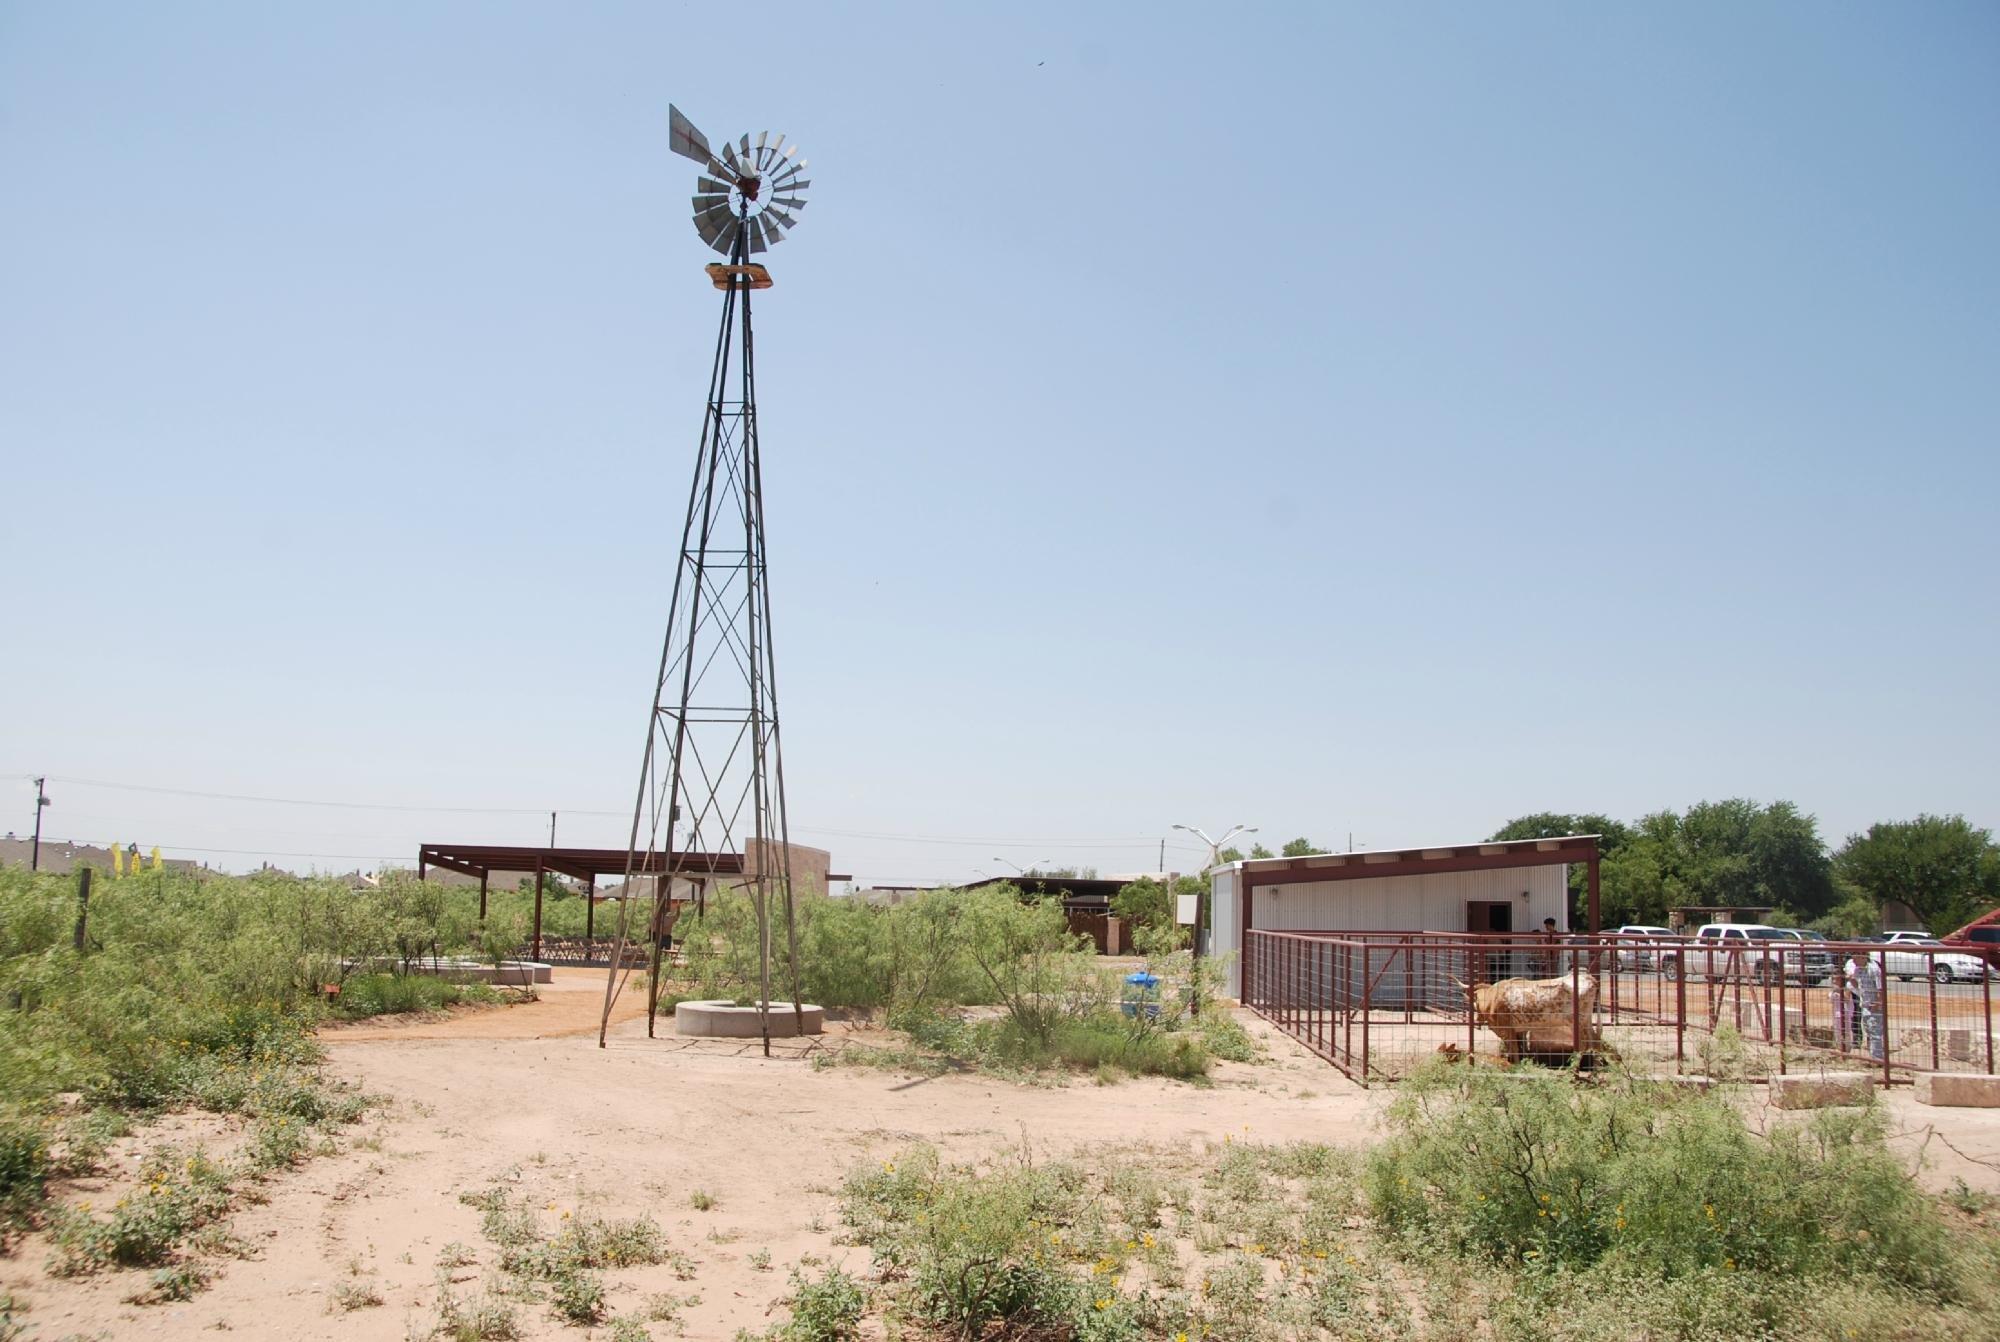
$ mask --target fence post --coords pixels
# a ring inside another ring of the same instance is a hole
[[[1467,1041],[1468,1056],[1476,1052],[1476,1014],[1474,1010],[1474,995],[1476,990],[1473,978],[1472,963],[1474,952],[1468,948],[1461,948],[1464,955],[1463,977],[1464,987],[1461,994],[1463,1001],[1466,1019]]]
[[[1883,1083],[1886,1088],[1892,1082],[1889,1042],[1890,995],[1889,988],[1890,980],[1886,968],[1886,951],[1879,953],[1878,962],[1881,989],[1878,1007],[1878,1035],[1882,1052]]]
[[[1778,1070],[1780,1075],[1786,1074],[1787,1068],[1785,1018],[1787,984],[1784,957],[1786,953],[1782,948],[1778,953],[1779,957],[1778,967],[1776,1021],[1778,1056]],[[1799,967],[1803,985],[1804,964],[1801,951]],[[1768,1033],[1771,1027],[1771,1020],[1767,1017],[1766,1028]]]
[[[1676,1003],[1675,1020],[1676,1041],[1675,1054],[1678,1069],[1685,1059],[1684,1039],[1686,1024],[1686,973],[1687,955],[1684,951],[1675,956]]]
[[[85,952],[87,941],[87,923],[88,903],[92,880],[92,868],[86,865],[79,868],[78,889],[78,907],[73,936],[74,949],[80,955]]]
[[[1986,1069],[1989,1075],[1994,1074],[1995,1068],[1991,981],[1995,967],[1989,964],[1982,978],[1985,1043]]]
[[[1342,1055],[1346,1060],[1346,1069],[1351,1078],[1353,1063],[1353,1042],[1354,1004],[1352,1000],[1352,943],[1342,943],[1342,1000],[1345,1032],[1341,1049]]]
[[[1940,1024],[1938,1008],[1937,981],[1935,975],[1936,955],[1934,951],[1928,958],[1926,978],[1928,985],[1932,1066],[1933,1071],[1939,1070],[1939,1042]]]
[[[1364,948],[1361,1010],[1362,1014],[1362,1034],[1360,1068],[1360,1080],[1364,1086],[1368,1085],[1370,1057],[1370,1024],[1369,1017],[1372,1005],[1372,976],[1369,972],[1368,956]]]
[[[1572,1051],[1580,1068],[1584,1053],[1584,1043],[1581,1031],[1581,1008],[1579,992],[1580,980],[1578,958],[1572,954],[1570,958],[1572,1017]]]

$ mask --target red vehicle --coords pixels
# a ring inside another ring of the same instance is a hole
[[[2000,908],[1997,908],[1940,939],[1945,945],[1980,956],[1992,969],[2000,970]]]

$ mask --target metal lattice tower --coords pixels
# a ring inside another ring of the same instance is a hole
[[[759,1030],[768,1056],[775,904],[782,913],[792,1010],[798,1014],[797,949],[768,575],[751,295],[772,285],[767,269],[749,259],[782,239],[803,206],[805,159],[768,132],[722,145],[720,156],[676,108],[670,108],[671,148],[704,165],[693,202],[696,231],[726,261],[705,267],[724,297],[703,425],[672,582],[668,622],[651,709],[629,847],[625,889],[632,892],[635,872],[662,871],[695,880],[700,891],[722,878],[748,891],[759,927]],[[656,875],[648,930],[648,1035],[656,1025],[663,936],[667,929],[673,875]],[[625,963],[633,898],[622,900],[599,1037],[603,1047],[614,1002],[631,971]]]

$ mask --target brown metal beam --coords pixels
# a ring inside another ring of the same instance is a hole
[[[1496,854],[1478,854],[1475,845],[1467,845],[1445,858],[1406,858],[1385,862],[1363,862],[1360,854],[1342,855],[1350,858],[1344,865],[1317,867],[1292,866],[1260,870],[1246,865],[1241,870],[1246,888],[1428,874],[1565,865],[1593,860],[1597,849],[1592,845],[1551,850],[1516,849]]]

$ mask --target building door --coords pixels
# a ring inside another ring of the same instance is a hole
[[[1468,901],[1466,908],[1466,931],[1476,934],[1506,936],[1512,933],[1513,903],[1506,901]],[[1483,981],[1490,982],[1512,976],[1511,953],[1503,948],[1490,951],[1481,956],[1468,956],[1471,966]]]

